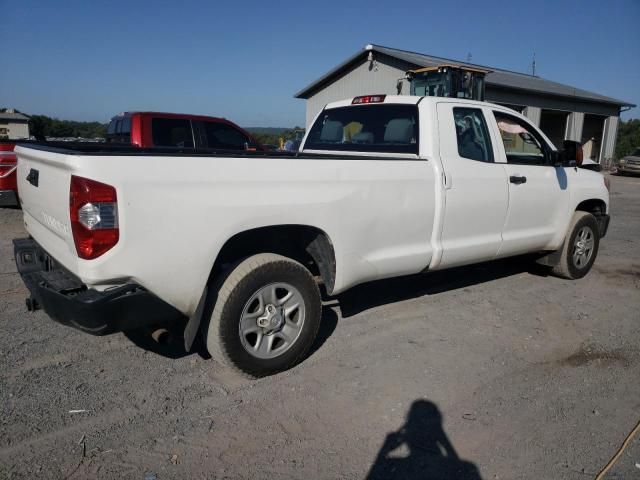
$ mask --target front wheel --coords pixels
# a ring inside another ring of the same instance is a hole
[[[594,216],[588,212],[576,211],[573,216],[561,254],[559,263],[553,268],[553,273],[560,277],[570,279],[578,279],[584,277],[590,270],[596,258],[599,246],[599,229],[598,224]]]
[[[290,368],[300,361],[312,346],[319,328],[321,316],[321,302],[319,290],[313,276],[303,265],[289,258],[274,254],[258,254],[244,260],[235,266],[222,283],[206,332],[207,349],[213,358],[235,368],[246,375],[253,377],[259,377],[279,372]]]

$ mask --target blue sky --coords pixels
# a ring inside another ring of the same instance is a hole
[[[44,114],[64,119],[107,121],[113,114],[128,110],[160,110],[225,116],[244,126],[290,126],[304,124],[304,100],[293,99],[293,94],[369,43],[464,60],[470,52],[474,63],[527,72],[534,51],[540,76],[640,105],[640,0],[507,2],[467,1],[375,2],[266,2],[170,1],[62,1],[0,0],[3,73],[0,77],[0,106],[14,107],[31,114]],[[639,107],[623,114],[623,118],[639,118]]]

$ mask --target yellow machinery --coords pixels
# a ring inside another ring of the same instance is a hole
[[[446,64],[437,66],[421,68],[407,71],[404,78],[399,80],[397,87],[399,95],[402,90],[402,81],[407,80],[410,86],[410,95],[423,96],[432,96],[478,100],[483,101],[485,89],[485,77],[491,70],[452,64]]]

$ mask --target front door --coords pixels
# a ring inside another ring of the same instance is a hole
[[[491,115],[491,111],[480,107],[462,107],[453,103],[442,102],[437,105],[440,145],[440,153],[445,175],[445,198],[444,217],[441,236],[442,258],[436,269],[495,259],[502,242],[501,232],[506,217],[508,201],[508,186],[504,164],[496,162],[495,144],[499,141],[487,126],[486,114]]]
[[[540,250],[544,250],[562,226],[567,214],[565,209],[568,204],[567,172],[561,167],[554,167],[551,163],[550,156],[551,148],[535,128],[522,119],[498,110],[492,112],[496,121],[491,123],[498,131],[502,140],[498,150],[501,159],[505,164],[508,181],[509,195],[509,206],[506,220],[502,233],[503,244],[499,252],[500,257]]]

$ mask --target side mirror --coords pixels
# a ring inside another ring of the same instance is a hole
[[[570,162],[575,161],[576,166],[581,166],[583,162],[583,153],[582,146],[580,142],[569,140],[563,140],[563,150],[562,152],[565,162]]]
[[[565,158],[564,151],[551,151],[551,165],[555,167],[560,167],[565,166]]]

